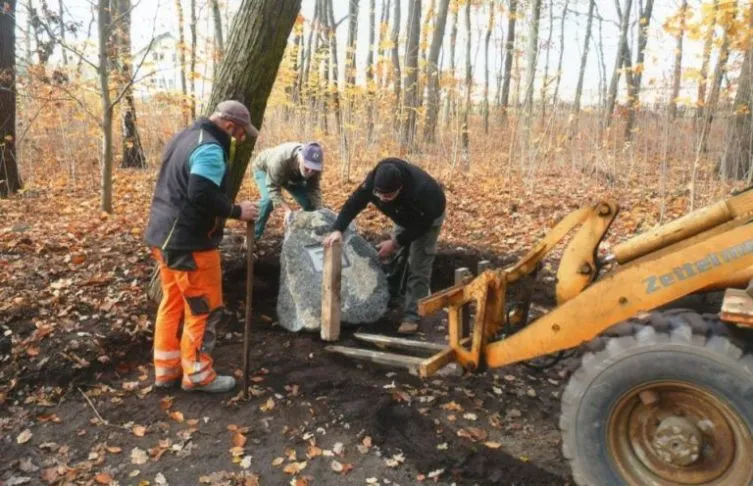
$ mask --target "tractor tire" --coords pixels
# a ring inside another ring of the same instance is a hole
[[[571,376],[562,397],[561,429],[563,454],[570,463],[574,480],[579,485],[653,484],[658,485],[753,485],[753,355],[744,353],[729,335],[727,328],[716,316],[703,316],[688,310],[672,310],[666,312],[654,313],[616,325],[590,344],[579,369]]]

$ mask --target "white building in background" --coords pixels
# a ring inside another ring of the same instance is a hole
[[[166,94],[181,95],[181,71],[179,47],[179,39],[169,31],[155,37],[150,46],[144,47],[133,55],[133,66],[137,67],[143,61],[134,85],[134,89],[136,96],[142,99],[147,99],[153,96]],[[195,94],[198,106],[202,106],[202,102],[211,92],[211,81],[213,74],[213,64],[209,55],[197,45],[196,61],[194,77]],[[186,54],[186,91],[190,93],[190,82],[192,74],[190,70],[190,51],[187,47]]]

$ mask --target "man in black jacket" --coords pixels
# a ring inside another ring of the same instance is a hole
[[[418,329],[420,319],[417,310],[417,301],[429,294],[432,269],[438,237],[443,223],[446,202],[444,193],[439,183],[419,167],[397,158],[389,158],[381,160],[343,206],[333,226],[333,232],[323,241],[326,247],[337,241],[341,241],[343,232],[354,218],[370,203],[393,221],[396,226],[392,236],[378,245],[379,257],[385,259],[401,248],[409,247],[407,284],[404,307],[404,318],[397,332],[404,333],[415,333]]]
[[[234,205],[226,194],[227,169],[235,153],[235,144],[249,136],[257,136],[258,132],[251,124],[248,109],[239,102],[230,100],[221,102],[209,118],[200,118],[192,125],[175,136],[167,145],[152,201],[145,239],[159,265],[161,285],[163,296],[155,323],[154,349],[155,383],[156,387],[170,387],[180,383],[185,391],[226,392],[236,386],[233,376],[216,376],[211,355],[215,342],[216,326],[221,317],[223,304],[219,244],[222,239],[225,219],[254,220],[259,212],[250,200]],[[183,325],[182,336],[178,329],[182,321]]]

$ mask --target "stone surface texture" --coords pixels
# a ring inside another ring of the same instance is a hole
[[[321,320],[321,308],[322,272],[317,270],[307,248],[321,243],[328,234],[337,214],[327,208],[309,212],[298,211],[287,226],[281,253],[281,275],[277,306],[277,312],[280,325],[291,331],[319,331]],[[386,276],[381,267],[375,248],[357,233],[352,224],[344,233],[342,252],[347,263],[343,263],[341,287],[341,320],[343,325],[375,322],[386,312],[389,296]]]

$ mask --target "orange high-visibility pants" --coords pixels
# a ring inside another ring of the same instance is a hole
[[[182,377],[184,389],[211,383],[216,376],[211,355],[216,339],[216,326],[222,315],[222,287],[220,254],[218,250],[193,252],[193,265],[181,265],[181,269],[169,268],[161,251],[154,247],[152,254],[159,264],[161,284],[163,295],[155,323],[154,350],[155,382],[162,385]],[[181,321],[183,321],[183,335],[179,335]]]

